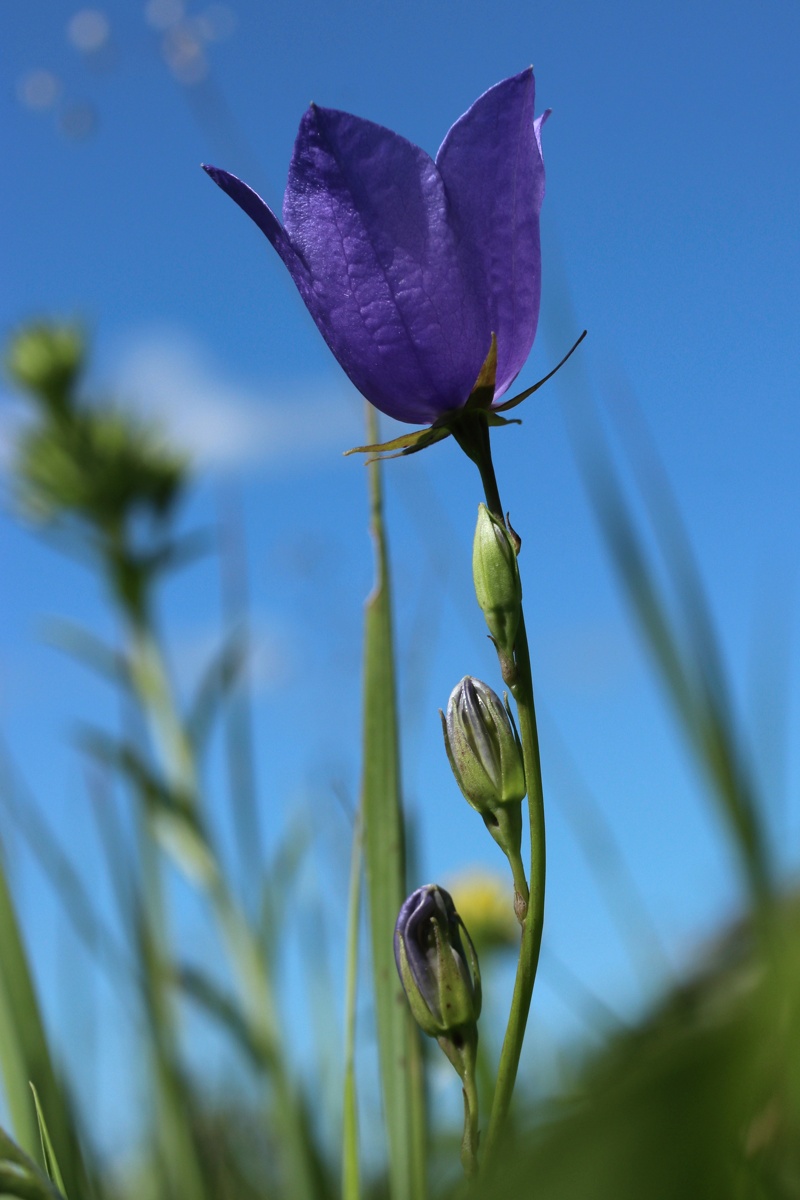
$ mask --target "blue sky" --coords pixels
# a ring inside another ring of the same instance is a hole
[[[798,374],[799,10],[794,2],[504,3],[410,3],[231,0],[223,6],[165,0],[59,5],[30,0],[0,15],[0,122],[7,173],[0,203],[2,239],[1,331],[35,315],[81,315],[94,331],[95,381],[159,416],[197,455],[203,473],[185,524],[213,524],[232,499],[241,504],[248,543],[254,625],[259,636],[256,735],[270,840],[293,810],[309,812],[343,863],[348,835],[332,791],[357,789],[361,605],[372,581],[363,468],[339,451],[362,440],[361,402],[329,354],[281,264],[259,233],[198,169],[207,160],[241,174],[278,209],[298,120],[310,100],[389,125],[433,153],[450,125],[485,88],[533,62],[539,109],[554,109],[543,138],[548,179],[542,222],[544,278],[541,330],[520,385],[544,375],[584,326],[590,331],[579,360],[526,405],[522,429],[498,431],[495,456],[507,505],[524,539],[523,569],[551,810],[547,947],[612,1008],[630,1013],[642,995],[623,938],[607,911],[607,866],[587,863],[563,810],[572,790],[560,747],[563,742],[612,828],[671,962],[679,967],[737,901],[737,883],[701,786],[642,653],[598,538],[570,449],[563,412],[586,387],[613,408],[627,379],[677,494],[714,608],[742,712],[760,700],[753,681],[796,677]],[[418,817],[423,877],[443,880],[467,863],[498,863],[496,849],[457,793],[442,752],[436,711],[465,672],[499,683],[470,589],[469,549],[479,490],[473,470],[451,442],[386,470],[394,555],[409,802]],[[68,740],[76,720],[106,720],[110,696],[41,641],[42,615],[56,612],[111,633],[98,590],[82,570],[32,539],[7,512],[0,516],[3,621],[0,625],[0,720],[12,753],[70,850],[83,863],[93,854],[81,767]],[[184,680],[220,634],[217,564],[209,561],[171,583],[164,615]],[[760,703],[753,717],[779,806],[797,783],[796,709]],[[18,859],[19,892],[50,996],[59,997],[55,908],[24,854]],[[539,1005],[540,1036],[570,1037],[581,1025],[545,962]],[[787,805],[780,828],[786,863],[796,862],[797,812]],[[16,409],[7,392],[0,403],[0,455],[13,434]]]

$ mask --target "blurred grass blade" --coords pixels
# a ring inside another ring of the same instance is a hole
[[[63,848],[30,792],[26,790],[14,771],[5,747],[0,739],[0,812],[11,820],[40,868],[49,881],[55,896],[85,949],[108,974],[109,979],[116,984],[131,972],[132,966],[126,953],[93,899],[88,887]]]
[[[34,1084],[50,1116],[52,1138],[70,1195],[85,1200],[91,1193],[79,1143],[75,1110],[54,1069],[36,994],[5,873],[0,865],[0,1055],[0,1067],[2,1071],[8,1108],[15,1133],[22,1146],[37,1161],[41,1153],[38,1129],[29,1084]]]
[[[424,1104],[420,1039],[412,1023],[394,963],[393,928],[406,891],[403,817],[400,790],[400,772],[391,601],[379,463],[373,461],[368,467],[370,482],[371,530],[375,545],[376,581],[366,606],[363,714],[364,718],[362,801],[368,903],[371,931],[372,963],[384,1113],[388,1144],[391,1200],[423,1200],[426,1190],[424,1162]],[[377,442],[376,418],[368,404],[369,442]]]
[[[31,1086],[39,1129],[42,1152],[46,1174],[51,1181],[56,1185],[66,1198],[67,1194],[57,1157],[48,1128],[36,1088],[32,1083]]]
[[[153,889],[149,887],[136,896],[134,916],[141,995],[149,1038],[148,1071],[152,1093],[155,1156],[166,1196],[173,1200],[211,1200],[200,1156],[194,1119],[195,1113],[194,1097],[178,1057],[176,1025],[165,966],[167,955],[161,923],[161,908]]]
[[[76,624],[65,619],[49,619],[45,629],[45,639],[53,646],[82,664],[94,673],[125,690],[130,687],[130,674],[128,665],[123,655],[112,647],[107,645],[93,633]]]
[[[190,880],[207,888],[216,883],[219,870],[193,795],[163,780],[132,744],[111,738],[102,732],[89,729],[81,736],[82,748],[102,766],[113,770],[127,779],[147,807],[151,831],[164,851]]]
[[[177,987],[221,1027],[225,1029],[248,1061],[259,1071],[271,1069],[274,1057],[273,1047],[258,1040],[242,1012],[236,998],[230,995],[202,970],[189,966],[178,966],[175,975]]]
[[[257,907],[260,882],[264,870],[263,855],[263,835],[256,760],[253,703],[256,642],[251,610],[246,533],[241,498],[230,488],[224,499],[224,507],[220,514],[218,540],[224,623],[242,648],[243,663],[226,694],[225,717],[225,734],[230,800],[238,858],[238,881],[245,906],[250,913]],[[265,731],[262,727],[259,731],[259,742],[263,743]]]
[[[645,536],[627,498],[603,424],[598,417],[581,357],[576,358],[560,384],[572,383],[570,402],[564,407],[573,450],[610,556],[640,630],[658,668],[689,745],[710,784],[710,792],[727,829],[753,904],[758,908],[769,902],[773,887],[773,872],[766,821],[766,810],[758,791],[733,706],[710,611],[683,524],[666,482],[663,470],[646,447],[628,453],[650,523]],[[561,265],[562,295],[556,305],[564,328],[574,319]]]
[[[0,1197],[14,1197],[18,1200],[64,1200],[61,1194],[34,1162],[13,1142],[0,1127]]]
[[[357,985],[358,977],[358,957],[361,899],[361,879],[363,850],[361,813],[358,812],[354,826],[348,906],[347,957],[346,966],[347,978],[345,1012],[345,1035],[342,1192],[343,1200],[359,1200],[360,1190],[358,1138],[357,1084],[355,1056]]]
[[[615,476],[608,451],[601,450],[599,438],[593,438],[595,460],[585,465],[596,511],[613,560],[632,607],[684,727],[685,734],[707,776],[738,855],[754,903],[761,904],[771,891],[771,871],[764,817],[730,708],[729,689],[717,675],[716,658],[709,643],[699,647],[697,636],[685,638],[671,610]],[[669,546],[659,541],[667,569],[681,599],[695,612],[697,606],[693,598],[690,603],[681,584],[683,573],[671,554]]]
[[[550,758],[556,768],[558,784],[551,792],[594,879],[599,893],[629,955],[632,966],[641,984],[643,997],[652,994],[653,982],[670,979],[672,969],[656,923],[651,916],[630,864],[602,805],[584,779],[555,723],[549,719],[547,731]]]
[[[195,754],[199,757],[206,745],[220,711],[233,690],[239,685],[246,667],[249,648],[241,629],[237,628],[227,635],[223,643],[211,658],[198,685],[192,706],[186,721],[187,733]]]
[[[160,643],[149,625],[140,623],[134,630],[134,644],[130,654],[138,702],[151,733],[160,770],[151,767],[134,748],[93,734],[91,749],[100,760],[125,775],[144,803],[142,850],[157,860],[157,844],[173,860],[208,899],[239,986],[244,1016],[252,1042],[270,1068],[274,1097],[273,1113],[279,1132],[280,1157],[297,1200],[314,1200],[320,1171],[309,1116],[301,1088],[295,1083],[285,1057],[285,1039],[280,1035],[277,1002],[265,948],[229,887],[200,810],[196,758],[184,721],[176,705]],[[207,1182],[191,1162],[191,1132],[180,1129],[181,1093],[187,1091],[176,1063],[167,1058],[164,1063],[163,1090],[177,1134],[185,1144],[177,1150],[193,1173],[196,1195]],[[155,959],[159,972],[169,978],[168,955],[162,950]],[[159,885],[152,869],[146,876],[144,895],[148,898]],[[150,919],[151,936],[156,937],[162,924],[158,919]],[[152,1014],[156,1030],[163,1015],[161,1006]],[[178,1195],[184,1200],[188,1189],[178,1188]]]

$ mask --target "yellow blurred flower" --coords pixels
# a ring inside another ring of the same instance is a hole
[[[520,928],[515,916],[513,907],[514,893],[511,879],[481,867],[467,869],[449,881],[447,887],[452,896],[456,909],[479,953],[519,944]]]

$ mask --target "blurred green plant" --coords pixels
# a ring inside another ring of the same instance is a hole
[[[200,1007],[243,1047],[261,1087],[269,1142],[276,1161],[275,1175],[300,1198],[327,1195],[329,1190],[306,1099],[290,1066],[275,993],[272,898],[262,879],[263,905],[251,918],[241,904],[242,882],[230,878],[206,813],[199,780],[199,764],[215,713],[244,664],[241,647],[231,641],[212,664],[194,703],[184,715],[176,700],[156,619],[158,586],[164,576],[197,550],[197,539],[177,539],[173,519],[189,481],[188,465],[156,432],[108,402],[84,400],[81,393],[87,358],[84,340],[78,328],[42,324],[20,331],[6,356],[9,372],[30,398],[31,420],[22,433],[14,466],[14,480],[23,513],[60,536],[105,578],[110,598],[123,621],[124,647],[120,652],[101,645],[90,631],[69,629],[62,641],[94,669],[101,665],[139,712],[150,737],[144,744],[90,729],[81,741],[106,778],[123,781],[136,801],[137,861],[120,864],[133,893],[121,906],[149,1045],[153,1116],[151,1131],[152,1194],[184,1200],[206,1200],[215,1194],[200,1126],[201,1105],[183,1061],[177,1006],[187,1000]],[[11,950],[4,956],[8,1014],[1,1055],[15,1128],[25,1150],[36,1156],[27,1079],[35,1081],[72,1200],[94,1194],[83,1171],[74,1110],[58,1092],[36,1004],[9,895],[3,890],[5,920],[0,932]],[[172,922],[164,880],[167,864],[180,871],[205,902],[218,929],[236,989],[231,995],[197,968],[184,969],[171,944]]]
[[[568,1093],[538,1112],[536,1122],[522,1127],[483,1195],[534,1194],[541,1200],[608,1200],[646,1195],[653,1200],[701,1197],[705,1200],[790,1200],[800,1194],[800,902],[790,894],[771,908],[767,944],[755,919],[744,920],[721,938],[704,970],[672,990],[636,1028],[611,1038],[607,1046],[583,1062]]]
[[[292,835],[268,863],[253,855],[251,818],[231,791],[232,815],[249,854],[232,871],[223,856],[202,781],[202,764],[213,728],[246,664],[246,648],[234,630],[187,705],[178,703],[158,622],[161,582],[201,545],[176,533],[179,503],[193,485],[190,467],[157,433],[109,401],[84,398],[87,347],[77,327],[41,324],[19,332],[8,351],[8,371],[29,398],[29,418],[12,468],[22,514],[78,552],[103,578],[123,631],[121,648],[105,646],[88,630],[64,630],[62,644],[116,684],[146,732],[141,738],[91,729],[81,739],[103,789],[122,784],[133,799],[137,840],[126,843],[104,804],[105,844],[117,882],[122,945],[95,907],[90,882],[75,870],[27,796],[7,806],[87,944],[103,945],[103,965],[140,1014],[151,1117],[131,1165],[116,1174],[94,1149],[45,1028],[4,862],[0,857],[0,1060],[5,1098],[16,1142],[0,1131],[0,1195],[29,1200],[328,1200],[422,1200],[427,1191],[441,1199],[504,1200],[511,1194],[543,1200],[795,1200],[800,1183],[800,899],[780,885],[772,857],[764,800],[750,771],[744,731],[736,720],[707,602],[687,549],[688,540],[653,471],[645,472],[653,530],[677,604],[670,605],[600,432],[584,414],[579,452],[611,556],[668,694],[704,773],[745,882],[746,908],[737,925],[721,934],[703,969],[668,991],[632,1029],[611,1031],[600,1048],[577,1059],[552,1093],[499,1130],[489,1172],[467,1186],[439,1167],[459,1136],[425,1111],[423,1052],[402,999],[391,955],[391,929],[406,887],[388,552],[377,463],[371,469],[371,519],[378,571],[365,615],[364,776],[351,867],[341,1156],[320,1136],[320,1092],[303,1083],[281,1012],[276,975],[283,924],[280,898],[303,852]],[[362,870],[372,934],[372,978],[387,1137],[386,1166],[366,1174],[359,1139],[356,1019]],[[220,1106],[206,1096],[203,1077],[188,1066],[180,1015],[190,1003],[226,1035],[252,1073],[252,1099]],[[226,962],[217,976],[186,962],[177,941],[166,872],[178,870],[215,923]],[[490,880],[468,877],[453,886],[459,909],[481,953],[519,944],[512,910]],[[3,771],[0,791],[13,788]]]
[[[15,476],[25,514],[43,523],[81,522],[84,534],[93,533],[111,541],[124,539],[138,514],[166,523],[172,514],[187,481],[187,465],[183,456],[170,449],[157,430],[107,402],[81,402],[80,389],[86,369],[86,348],[83,334],[77,326],[38,325],[22,330],[12,342],[6,359],[9,376],[26,392],[31,403],[33,420],[25,429],[16,451]]]

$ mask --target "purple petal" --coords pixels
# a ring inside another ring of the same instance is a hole
[[[498,352],[496,398],[505,392],[525,362],[533,344],[539,313],[541,278],[539,215],[544,193],[544,168],[538,134],[544,117],[533,123],[534,80],[531,68],[500,83],[482,95],[448,132],[436,159],[455,217],[465,234],[464,252],[473,255],[486,279],[490,306],[490,328],[497,334]]]
[[[284,204],[284,224],[289,238],[312,283],[302,295],[331,349],[356,386],[379,409],[403,421],[426,423],[465,403],[491,341],[487,305],[476,262],[463,258],[451,223],[447,196],[433,161],[422,150],[383,127],[339,111],[312,107],[303,118],[295,147]]]
[[[438,1012],[436,984],[428,957],[421,943],[420,926],[428,923],[436,910],[435,885],[426,885],[415,890],[404,902],[399,913],[394,932],[394,953],[398,972],[402,980],[400,941],[401,935],[405,945],[406,960],[414,983],[431,1012]]]
[[[230,196],[261,230],[278,252],[299,288],[298,276],[307,276],[304,266],[297,256],[282,226],[269,207],[255,191],[235,176],[226,171],[203,163],[203,168],[209,176],[226,194]]]

